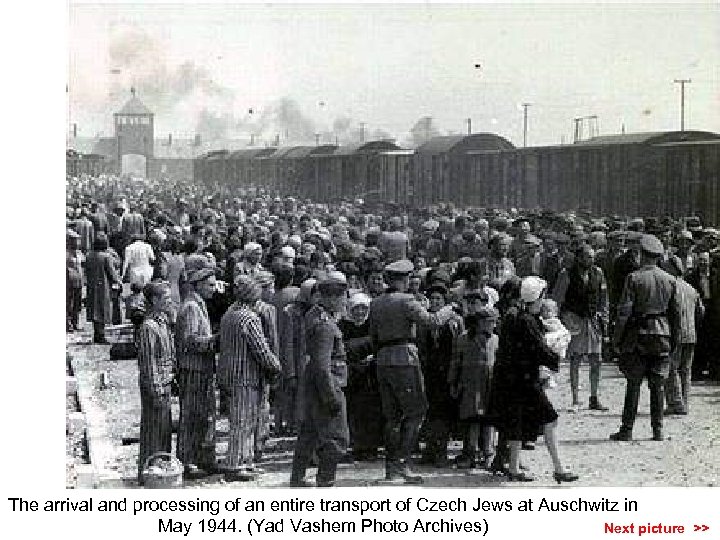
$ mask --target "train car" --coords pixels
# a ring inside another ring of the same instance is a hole
[[[377,199],[405,206],[412,204],[415,186],[414,163],[415,152],[411,150],[392,150],[377,153],[377,158],[379,165],[379,181],[378,192],[381,196]]]
[[[104,173],[106,168],[106,160],[104,156],[99,154],[86,154],[80,153],[73,149],[68,149],[66,152],[66,175],[77,177],[82,175],[97,176]]]
[[[471,189],[465,192],[465,205],[511,208],[512,207],[558,211],[582,211],[597,215],[654,216],[676,216],[698,214],[717,217],[717,193],[715,189],[718,173],[717,142],[719,135],[706,132],[663,132],[605,136],[569,145],[534,147],[512,150],[485,150],[468,152],[465,158]]]
[[[698,216],[704,225],[720,226],[720,135],[715,139],[674,142],[660,142],[655,145],[655,150],[661,154],[657,183],[665,188],[662,200],[664,204],[663,213],[677,218],[689,216]]]
[[[301,197],[308,197],[313,184],[313,156],[330,155],[339,147],[335,145],[321,145],[319,146],[311,146],[295,147],[290,150],[284,157],[278,171],[278,180],[279,184],[278,188],[281,193]]]
[[[312,182],[315,186],[318,200],[325,202],[347,199],[364,198],[377,195],[380,183],[380,169],[377,157],[379,152],[400,149],[395,143],[387,140],[378,140],[339,148],[331,154],[313,156],[314,166],[314,177]]]
[[[256,163],[256,159],[265,157],[274,153],[276,149],[272,147],[265,147],[263,148],[252,148],[234,151],[227,157],[229,175],[227,180],[229,186],[239,188],[258,187],[260,183],[259,168]]]
[[[496,151],[511,150],[515,147],[506,139],[495,134],[480,133],[465,136],[459,135],[435,137],[416,149],[414,165],[415,183],[414,203],[423,206],[439,202],[452,202],[462,205],[469,205],[476,189],[468,168],[469,163],[465,156],[471,151]]]

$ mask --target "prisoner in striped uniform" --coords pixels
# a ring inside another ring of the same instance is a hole
[[[215,401],[214,382],[216,338],[212,333],[210,321],[205,301],[213,296],[216,286],[216,280],[213,267],[207,266],[191,273],[188,277],[189,288],[178,315],[176,327],[176,342],[178,361],[178,380],[180,388],[180,420],[178,428],[178,457],[185,466],[185,474],[190,477],[201,477],[215,468]]]
[[[253,466],[255,433],[260,413],[260,406],[263,387],[267,379],[280,372],[280,364],[264,335],[260,318],[253,310],[260,297],[261,291],[260,286],[249,276],[241,275],[236,278],[235,287],[236,301],[228,310],[221,320],[219,352],[217,372],[218,385],[229,395],[229,444],[226,462],[226,481],[252,480],[259,470]]]
[[[175,349],[170,328],[175,316],[175,310],[169,286],[164,283],[152,282],[145,286],[144,292],[150,308],[139,330],[138,347],[139,384],[141,397],[140,442],[138,465],[138,480],[142,484],[142,469],[148,457],[158,452],[170,452],[172,427],[170,399],[175,360]]]

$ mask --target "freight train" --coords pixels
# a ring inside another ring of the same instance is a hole
[[[704,224],[720,225],[720,134],[700,131],[683,131],[600,136],[568,145],[517,148],[505,138],[491,133],[436,137],[413,150],[403,149],[390,141],[373,141],[354,146],[340,147],[334,145],[252,149],[233,152],[215,151],[196,158],[193,165],[195,181],[243,188],[262,187],[267,191],[325,202],[357,199],[415,207],[451,202],[457,206],[584,211],[597,215],[700,217]]]

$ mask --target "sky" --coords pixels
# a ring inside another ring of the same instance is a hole
[[[78,136],[112,135],[112,116],[130,96],[130,87],[135,87],[139,98],[154,112],[156,137],[188,138],[199,132],[206,138],[255,136],[266,139],[279,135],[284,142],[310,143],[317,132],[323,141],[340,135],[341,142],[364,132],[366,138],[390,138],[412,145],[411,128],[423,117],[432,117],[432,134],[466,133],[468,117],[474,132],[494,132],[521,146],[523,134],[523,103],[528,103],[528,145],[553,144],[572,141],[573,117],[597,116],[598,133],[660,131],[680,129],[680,86],[673,79],[692,79],[686,86],[685,128],[720,132],[720,8],[714,3],[684,4],[526,4],[244,4],[71,4],[69,14],[68,127],[77,123]]]

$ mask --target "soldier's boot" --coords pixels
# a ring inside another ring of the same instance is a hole
[[[312,487],[312,483],[311,483],[305,478],[306,472],[306,464],[302,463],[298,459],[294,459],[292,465],[292,469],[290,481],[290,487]]]
[[[636,417],[639,400],[642,379],[628,379],[626,383],[626,391],[622,416],[622,424],[619,431],[611,435],[610,439],[616,441],[628,441],[632,440],[632,432]]]
[[[321,460],[318,469],[316,480],[316,487],[330,487],[334,486],[338,462],[335,460]]]
[[[665,399],[664,396],[664,383],[663,379],[657,376],[653,376],[649,379],[651,422],[653,433],[653,441],[661,441],[665,440],[662,429],[663,425],[663,407]]]

